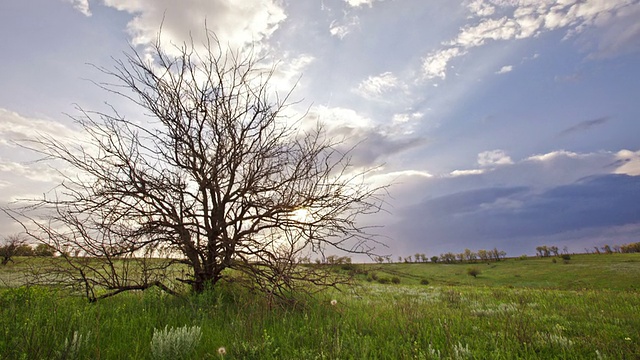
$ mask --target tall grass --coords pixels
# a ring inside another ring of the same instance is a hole
[[[634,290],[613,290],[599,287],[583,290],[566,290],[484,285],[419,285],[417,280],[425,274],[403,277],[400,285],[363,282],[358,286],[303,299],[294,306],[274,307],[260,295],[228,285],[197,295],[175,298],[155,290],[124,294],[92,304],[83,299],[45,288],[0,289],[0,359],[153,359],[152,345],[155,332],[164,329],[200,329],[201,338],[194,345],[193,351],[182,353],[185,359],[501,359],[640,359],[640,294]],[[476,279],[464,274],[465,266],[460,266],[461,277],[472,282],[492,274],[486,270]],[[225,354],[217,353],[220,347],[225,347]]]

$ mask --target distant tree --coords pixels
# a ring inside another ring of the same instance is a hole
[[[451,252],[448,252],[440,255],[441,262],[448,263],[454,263],[456,260],[456,254],[455,254]]]
[[[554,256],[558,256],[559,254],[559,250],[557,246],[551,246],[549,249],[549,250]]]
[[[54,256],[55,252],[53,248],[48,245],[44,244],[40,243],[42,244],[38,244],[34,250],[34,255],[36,256],[47,257]]]
[[[613,251],[610,246],[611,245],[606,244],[602,247],[602,251],[606,253],[607,254],[612,254],[613,252]]]
[[[31,249],[27,243],[27,239],[23,235],[14,234],[6,237],[2,240],[0,248],[0,257],[2,258],[1,265],[7,265],[11,261],[12,263],[15,256],[26,256],[30,255],[26,249],[27,248]]]
[[[470,262],[474,262],[477,258],[477,253],[474,252],[469,249],[465,249],[464,252],[464,256],[466,261]]]
[[[252,52],[224,50],[213,34],[209,33],[203,48],[193,43],[177,44],[169,52],[157,41],[147,55],[133,51],[111,69],[99,68],[114,81],[99,84],[108,91],[131,101],[148,117],[126,117],[117,112],[104,113],[81,110],[74,120],[87,139],[70,145],[57,137],[38,137],[22,145],[71,168],[53,196],[37,199],[27,207],[5,211],[27,227],[31,236],[52,247],[68,262],[58,269],[76,285],[84,286],[90,301],[129,290],[143,290],[155,285],[171,293],[169,265],[179,264],[189,270],[176,280],[188,284],[196,292],[215,286],[230,269],[250,280],[243,283],[275,296],[289,294],[293,290],[309,290],[309,283],[322,287],[336,285],[336,277],[319,274],[321,267],[296,266],[308,252],[323,253],[328,249],[371,255],[376,244],[372,234],[357,222],[359,215],[379,212],[385,190],[364,182],[369,170],[356,171],[350,162],[350,154],[337,139],[329,138],[321,123],[309,124],[288,116],[289,93],[277,94],[269,84],[276,69],[266,67]],[[47,213],[46,221],[39,221],[35,215]],[[75,250],[85,255],[75,258]],[[105,290],[98,296],[95,289]]]
[[[478,256],[481,261],[485,262],[490,260],[490,258],[487,250],[481,249],[482,250],[478,250],[477,253]]]
[[[438,256],[433,256],[430,258],[431,262],[436,263],[438,262],[439,258]]]

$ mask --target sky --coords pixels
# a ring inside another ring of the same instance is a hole
[[[331,136],[344,136],[347,142],[358,144],[352,155],[355,167],[375,168],[368,180],[374,184],[391,184],[384,212],[364,220],[383,227],[376,230],[388,247],[378,249],[378,253],[402,256],[497,248],[512,256],[535,253],[536,246],[548,245],[579,252],[598,246],[640,241],[640,11],[640,0],[308,0],[8,0],[0,2],[0,167],[0,206],[50,191],[61,180],[54,169],[15,144],[39,133],[69,137],[80,136],[70,117],[77,113],[76,106],[93,110],[103,109],[107,103],[122,111],[135,111],[133,105],[102,91],[94,83],[105,79],[95,66],[111,66],[133,48],[144,53],[162,25],[162,44],[180,44],[190,37],[200,41],[205,27],[215,32],[221,42],[235,49],[253,48],[279,62],[273,87],[286,90],[297,83],[294,93],[310,119],[324,122]],[[0,234],[7,235],[21,230],[5,216],[0,214]]]

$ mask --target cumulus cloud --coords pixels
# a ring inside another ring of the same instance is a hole
[[[248,44],[256,43],[271,36],[278,27],[280,23],[286,19],[286,14],[280,2],[275,0],[214,0],[210,1],[186,0],[177,2],[172,0],[104,0],[104,5],[130,14],[135,17],[128,23],[127,29],[134,45],[147,45],[155,40],[162,24],[162,42],[167,46],[174,44],[180,44],[186,41],[192,36],[197,44],[203,41],[205,26],[216,34],[222,44],[227,44],[233,48],[240,48]]]
[[[574,37],[590,29],[596,28],[600,29],[597,37],[598,43],[596,51],[593,55],[602,57],[624,51],[640,51],[640,26],[637,21],[640,14],[640,5],[637,0],[611,1],[589,0],[582,1],[572,0],[555,1],[549,0],[521,0],[515,1],[475,0],[466,5],[473,22],[461,28],[457,36],[448,42],[443,43],[444,47],[427,55],[423,60],[423,76],[427,79],[446,77],[448,65],[454,58],[467,54],[470,49],[484,45],[489,41],[499,41],[530,38],[545,32],[560,29],[566,29],[566,38]]]

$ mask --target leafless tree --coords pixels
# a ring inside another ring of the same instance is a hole
[[[15,256],[19,256],[24,250],[25,248],[31,250],[31,249],[27,243],[27,239],[23,236],[16,234],[10,235],[4,238],[0,244],[0,256],[2,259],[0,263],[3,265],[7,265]]]
[[[289,93],[279,96],[269,85],[275,70],[252,53],[224,50],[210,32],[207,43],[195,46],[192,41],[165,51],[157,40],[151,59],[133,49],[112,68],[97,68],[115,81],[98,85],[137,104],[148,116],[142,119],[123,116],[113,108],[109,113],[80,110],[79,116],[72,117],[89,139],[71,144],[52,137],[42,136],[24,145],[71,168],[74,172],[60,171],[65,178],[55,192],[27,207],[5,211],[21,222],[32,236],[56,249],[71,266],[59,267],[58,279],[83,287],[91,300],[129,290],[157,286],[172,292],[177,281],[190,285],[196,293],[224,278],[226,269],[234,269],[240,280],[276,296],[283,294],[309,283],[321,286],[335,285],[339,279],[321,272],[321,267],[300,265],[303,254],[321,253],[330,248],[351,253],[371,254],[377,242],[368,229],[355,222],[358,216],[380,211],[385,188],[368,186],[364,179],[369,171],[350,166],[349,155],[340,139],[329,139],[320,123],[309,124],[304,117],[295,120],[284,114],[292,105]],[[45,218],[35,217],[35,213],[48,214]]]

